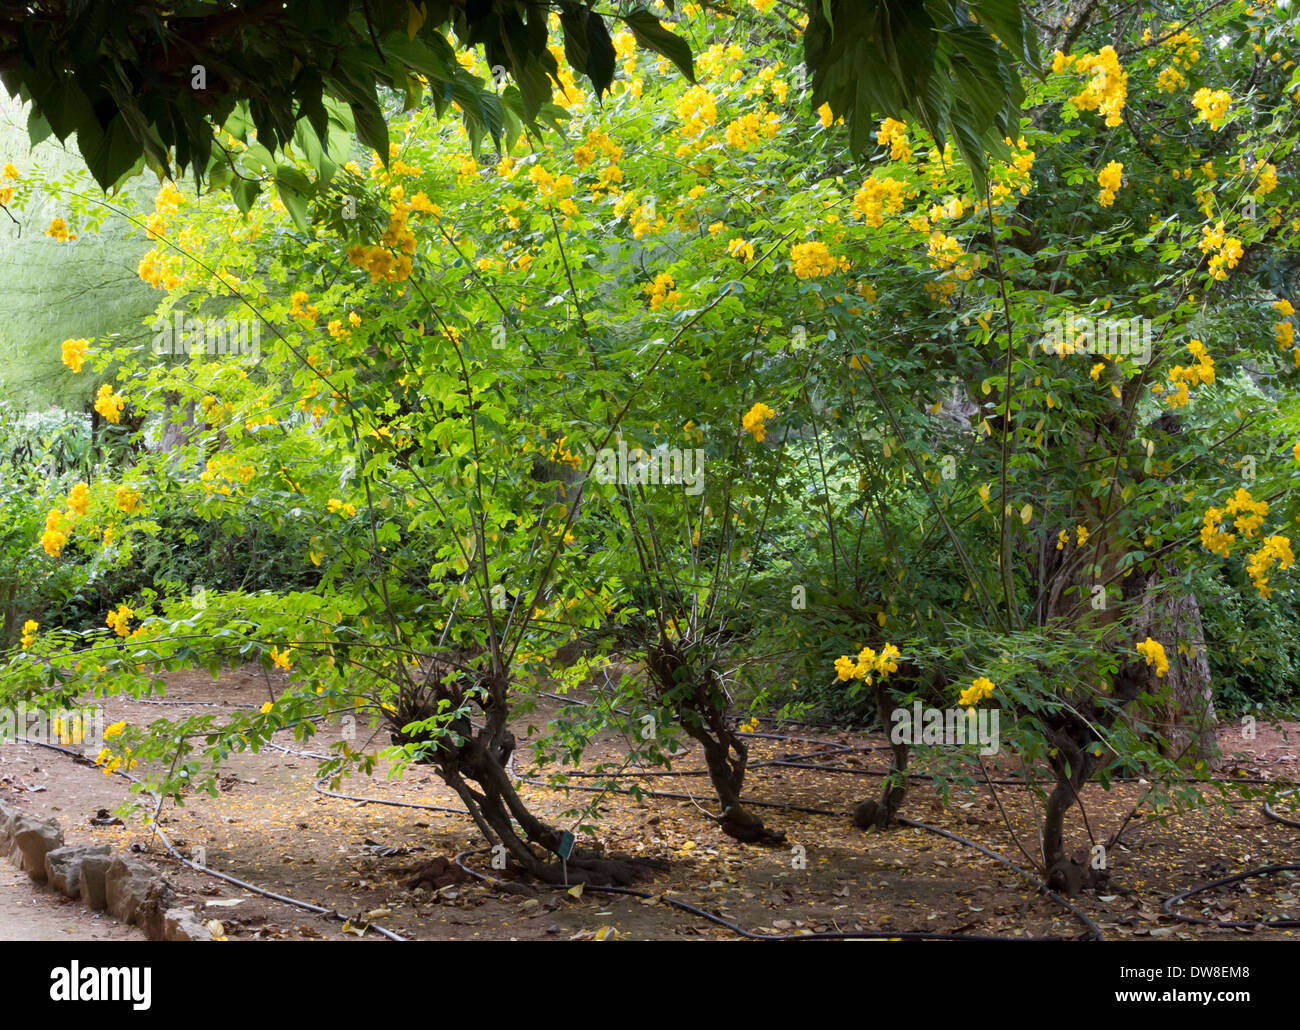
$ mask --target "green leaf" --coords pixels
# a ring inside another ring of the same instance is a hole
[[[662,55],[670,60],[680,69],[690,82],[695,83],[692,52],[688,43],[665,28],[659,20],[645,8],[639,8],[625,16],[625,20],[640,46]]]
[[[131,133],[123,117],[118,112],[104,129],[93,116],[77,128],[78,146],[88,168],[101,188],[107,190],[117,182],[132,166],[143,153],[142,145]]]

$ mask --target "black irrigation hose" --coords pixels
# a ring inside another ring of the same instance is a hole
[[[1263,867],[1220,879],[1171,896],[1164,901],[1162,910],[1173,919],[1186,923],[1227,928],[1300,928],[1300,919],[1278,919],[1261,921],[1217,920],[1188,916],[1173,912],[1171,906],[1192,896],[1251,878],[1286,871],[1300,871],[1300,864],[1283,864]]]
[[[585,890],[648,899],[656,898],[669,906],[715,923],[749,940],[923,940],[994,941],[1015,940],[1040,942],[1065,940],[1058,937],[1031,937],[1011,938],[982,935],[916,932],[851,933],[767,934],[751,931],[721,916],[687,902],[626,887],[586,884]],[[1300,865],[1274,865],[1238,874],[1172,896],[1164,901],[1163,909],[1171,918],[1188,923],[1229,928],[1300,928],[1300,920],[1239,921],[1202,919],[1171,912],[1171,906],[1196,894],[1254,877],[1290,870],[1300,870]],[[970,847],[1002,863],[1037,887],[1039,893],[1065,908],[1088,928],[1086,933],[1070,939],[1105,941],[1103,933],[1087,914],[1002,855],[960,835],[900,816],[898,823],[931,832]],[[151,826],[169,852],[184,865],[254,893],[303,909],[349,921],[336,911],[280,895],[194,863],[179,852],[155,822]],[[464,814],[463,810],[420,803],[386,800],[338,793],[321,788],[324,778],[314,781],[315,791],[328,797],[362,803]],[[745,805],[789,810],[819,815],[840,816],[848,813],[783,803],[744,800]],[[632,793],[631,788],[604,788],[581,785],[554,785],[532,778],[516,776],[517,781],[552,789]],[[778,765],[822,771],[870,774],[870,771],[818,765],[791,760],[771,760],[754,767]],[[765,733],[755,737],[811,743],[840,750],[831,753],[882,748],[878,746],[857,749],[820,740]],[[462,858],[487,849],[457,853],[453,861],[467,874],[489,885],[497,881],[464,865]],[[73,749],[36,741],[25,741],[84,761],[86,757]],[[319,753],[294,751],[268,741],[265,746],[298,757],[324,759]],[[693,796],[676,792],[640,791],[642,795],[695,801]],[[407,941],[395,932],[374,924],[366,925],[392,940]],[[1265,814],[1279,822],[1300,826],[1300,822],[1278,816],[1265,801]],[[121,769],[114,772],[137,784],[142,782]],[[156,794],[145,787],[146,792],[161,804]],[[1255,782],[1229,779],[1221,782]],[[602,775],[574,773],[570,775]]]
[[[955,833],[917,821],[902,817],[896,817],[900,824],[926,830],[970,847],[1006,865],[1039,889],[1041,893],[1068,910],[1087,926],[1089,933],[1080,939],[1102,941],[1106,940],[1101,930],[1083,911],[1062,896],[1052,891],[1048,886],[1001,855],[975,842]]]
[[[1300,820],[1291,819],[1280,815],[1272,809],[1271,804],[1266,801],[1263,806],[1264,813],[1269,818],[1277,822],[1294,827],[1300,828]],[[1293,788],[1278,795],[1279,798],[1291,795],[1296,793],[1297,788]]]
[[[333,917],[345,923],[351,919],[334,910],[279,894],[194,862],[178,851],[156,821],[151,821],[150,826],[169,853],[182,864],[202,874],[217,878],[252,893],[305,910]],[[89,760],[79,751],[50,743],[19,738],[23,742],[55,751],[87,764]],[[410,939],[377,924],[367,922],[364,926],[394,941],[406,942]],[[141,784],[144,791],[161,804],[161,799],[140,780],[124,770],[118,769],[113,772],[133,783]]]
[[[679,910],[717,924],[747,939],[773,941],[818,940],[929,940],[999,942],[1008,941],[1039,942],[1058,942],[1066,939],[1057,937],[1031,937],[1011,938],[998,936],[911,931],[812,932],[805,934],[771,934],[752,931],[716,913],[666,895],[657,895],[637,889],[610,885],[583,884],[584,891],[627,896],[643,899],[654,899]],[[489,848],[459,852],[453,860],[460,869],[472,877],[490,885],[496,883],[496,879],[469,868],[462,860],[468,855],[484,853]],[[555,890],[567,890],[563,885],[550,885]],[[1082,939],[1095,939],[1090,936]]]
[[[790,935],[767,934],[751,931],[717,914],[679,900],[626,887],[585,884],[583,889],[646,899],[657,898],[670,906],[716,923],[748,939],[763,940],[861,940],[874,939],[981,941],[1058,941],[1067,939],[1056,937],[1026,937],[1012,938],[984,935],[935,933],[919,931],[868,933],[820,932]],[[959,835],[910,820],[899,820],[907,825],[933,832],[976,849],[1005,864],[1022,877],[1038,887],[1039,892],[1066,908],[1088,928],[1088,932],[1072,940],[1105,940],[1100,930],[1081,910],[1050,890],[1047,886],[999,854]],[[326,796],[363,803],[465,814],[464,810],[434,805],[342,794],[321,789],[322,778],[315,783],[316,791]],[[847,813],[774,802],[747,801],[745,804],[836,816]],[[467,874],[490,885],[496,883],[496,879],[464,866],[462,859],[469,854],[481,854],[489,848],[457,853],[453,860]],[[512,773],[517,782],[531,783],[552,789],[573,789],[596,791],[604,788],[583,786],[557,787]],[[288,754],[311,758],[325,758],[318,753],[296,751],[268,742],[268,746]],[[648,795],[673,797],[694,800],[691,796],[669,792],[643,791]]]

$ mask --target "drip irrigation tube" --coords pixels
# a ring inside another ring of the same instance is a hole
[[[337,911],[268,890],[192,861],[179,852],[155,820],[149,824],[152,832],[156,834],[166,849],[177,861],[199,873],[216,878],[252,893],[305,910],[333,917],[347,924],[352,920]],[[89,762],[81,752],[55,744],[18,738],[24,743],[49,749],[73,758],[81,762]],[[365,926],[391,940],[405,942],[407,938],[387,928],[374,923],[366,923]],[[143,791],[161,805],[161,799],[140,780],[124,770],[118,769],[113,773],[142,786]]]
[[[584,890],[646,899],[657,898],[669,906],[720,925],[748,939],[761,940],[871,940],[879,939],[973,941],[1024,941],[1105,940],[1100,928],[1081,910],[1003,856],[959,835],[911,820],[899,819],[901,823],[937,834],[975,849],[1007,866],[1037,888],[1038,892],[1063,907],[1085,925],[1086,932],[1073,938],[1049,937],[1010,937],[968,934],[951,934],[921,931],[843,932],[817,932],[806,934],[771,934],[752,931],[720,915],[675,898],[620,886],[584,884]],[[330,797],[371,804],[464,814],[464,810],[435,805],[342,794],[323,790],[317,780],[316,791]],[[459,852],[452,860],[468,875],[491,886],[497,879],[467,867],[462,860],[468,855],[484,853],[488,848]],[[846,813],[773,802],[744,802],[748,804],[829,815],[842,815]],[[509,770],[517,782],[533,783],[552,789],[601,790],[597,787],[579,786],[555,788],[543,782],[519,776]],[[315,753],[294,751],[279,745],[270,744],[277,750],[302,757],[325,757]],[[695,800],[691,796],[665,792],[644,791],[645,794]],[[556,885],[553,889],[562,890],[568,888]]]
[[[1239,920],[1217,920],[1183,915],[1172,911],[1172,906],[1188,898],[1214,889],[1257,877],[1284,871],[1300,871],[1300,864],[1282,864],[1263,867],[1216,880],[1210,883],[1187,890],[1171,896],[1163,902],[1163,911],[1172,918],[1185,923],[1226,928],[1300,928],[1300,919],[1283,919],[1247,921]]]

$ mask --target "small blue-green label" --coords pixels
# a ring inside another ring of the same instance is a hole
[[[572,854],[575,843],[575,838],[574,834],[568,831],[563,831],[560,836],[559,842],[557,848],[557,853],[562,859],[567,860]]]

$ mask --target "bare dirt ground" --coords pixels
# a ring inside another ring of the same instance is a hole
[[[142,821],[148,804],[119,826],[91,826],[90,819],[130,797],[125,780],[27,743],[0,746],[0,797],[36,814],[60,818],[68,843],[109,842],[118,851],[136,850],[158,865],[205,919],[218,919],[230,940],[324,939],[379,940],[375,932],[355,933],[370,920],[415,939],[735,939],[729,930],[662,904],[663,895],[690,902],[759,933],[922,931],[1006,936],[1077,936],[1082,924],[996,861],[958,843],[912,827],[868,835],[847,818],[765,809],[764,820],[788,834],[787,848],[744,846],[723,835],[700,811],[715,805],[704,776],[638,781],[644,786],[692,794],[696,801],[609,794],[602,801],[600,838],[608,852],[667,860],[668,869],[640,885],[653,899],[545,890],[506,894],[473,880],[411,888],[411,875],[427,862],[484,846],[469,816],[332,799],[315,791],[315,760],[271,749],[230,759],[219,798],[202,795],[163,810],[160,823],[184,854],[204,849],[208,867],[352,918],[353,925],[251,894],[187,868],[170,857]],[[1109,853],[1110,886],[1075,899],[1111,939],[1294,939],[1295,929],[1197,927],[1171,920],[1160,909],[1166,896],[1248,868],[1300,861],[1300,829],[1267,820],[1257,801],[1154,818],[1148,804]],[[902,814],[973,839],[1027,868],[1016,839],[1033,852],[1037,840],[1033,801],[1021,787],[999,788],[1010,829],[988,787],[951,796],[946,807],[927,780],[914,779]],[[857,772],[824,772],[770,766],[752,771],[746,796],[844,812],[878,790],[885,753],[863,750],[822,760]],[[6,865],[0,867],[0,940],[139,936],[33,885]],[[210,677],[192,672],[167,675],[169,708],[118,698],[107,701],[108,721],[140,722],[219,708],[256,707],[267,699],[268,682],[257,668]],[[1257,740],[1243,741],[1235,724],[1221,730],[1219,775],[1294,780],[1300,772],[1300,723],[1260,724]],[[1300,917],[1300,874],[1281,873],[1202,895],[1180,908],[1187,915],[1250,921]],[[1067,830],[1073,845],[1108,840],[1148,788],[1140,783],[1120,783],[1107,792],[1092,784],[1082,794],[1087,824],[1073,808]],[[382,764],[372,779],[353,778],[339,789],[350,795],[460,807],[451,791],[423,766],[392,782]],[[785,727],[818,743],[755,739],[751,762],[811,752],[832,741],[860,749],[884,743],[880,736]],[[559,826],[571,825],[563,815],[588,797],[525,784],[520,791],[532,810]],[[327,751],[339,728],[326,726],[307,744],[281,733],[276,740],[292,751]],[[595,740],[583,766],[621,757],[618,738]],[[525,772],[532,758],[521,733],[516,769]],[[697,755],[687,755],[679,769],[702,768]],[[486,856],[474,855],[467,864],[487,872]],[[806,868],[795,861],[794,846],[806,849]]]

